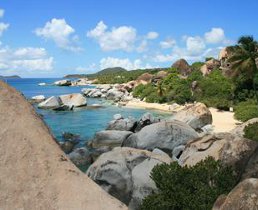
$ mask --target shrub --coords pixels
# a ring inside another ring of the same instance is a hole
[[[256,102],[252,100],[247,100],[249,101],[241,102],[236,106],[235,107],[235,115],[234,115],[236,119],[244,122],[250,119],[258,117],[258,106]]]
[[[194,94],[196,100],[204,103],[208,106],[220,108],[224,110],[225,109],[229,109],[230,105],[231,105],[233,96],[232,95],[233,89],[233,85],[231,81],[223,76],[221,72],[218,70],[214,70],[212,73],[198,82],[198,89]]]
[[[219,195],[228,193],[233,188],[236,183],[236,178],[233,174],[233,170],[231,168],[223,166],[220,161],[216,161],[211,156],[192,167],[182,167],[177,164],[179,163],[164,164],[158,165],[154,167],[151,173],[151,177],[154,181],[159,191],[153,193],[145,198],[141,206],[141,210],[206,210],[211,209],[215,201]]]
[[[258,122],[251,124],[245,127],[244,130],[244,137],[255,141],[258,141]]]

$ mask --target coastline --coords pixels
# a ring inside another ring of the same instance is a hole
[[[210,107],[209,109],[212,114],[213,120],[213,124],[212,122],[213,128],[215,133],[224,132],[229,132],[234,129],[237,125],[241,123],[241,122],[235,119],[234,116],[234,112],[225,111],[221,111],[215,108]],[[166,104],[153,103],[149,103],[142,101],[136,99],[128,102],[124,105],[126,106],[124,107],[133,108],[152,109],[164,112],[175,113],[185,108],[185,106],[173,104],[172,105]]]

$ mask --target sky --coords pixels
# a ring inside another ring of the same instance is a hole
[[[202,0],[103,0],[46,0],[42,1],[36,0],[1,0],[0,5],[0,75],[10,75],[17,74],[23,77],[33,78],[61,77],[67,74],[89,74],[105,68],[119,66],[129,70],[143,68],[168,67],[177,59],[184,58],[190,63],[197,61],[202,61],[207,57],[218,57],[219,51],[226,46],[235,44],[241,35],[253,35],[257,40],[258,36],[258,0],[247,0],[243,1],[237,0],[218,0],[214,1]]]

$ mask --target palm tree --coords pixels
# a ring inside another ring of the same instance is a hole
[[[163,86],[161,81],[159,81],[157,85],[157,90],[158,96],[162,97],[164,95],[165,89]]]
[[[233,71],[233,75],[232,73],[233,78],[236,78],[241,75],[248,79],[252,81],[253,88],[254,90],[257,103],[258,103],[257,87],[256,86],[255,78],[258,74],[258,70],[256,61],[258,57],[258,42],[254,40],[255,39],[251,36],[243,36],[239,38],[238,43],[236,46],[229,47],[227,48],[231,55],[228,61],[232,63],[231,67]]]

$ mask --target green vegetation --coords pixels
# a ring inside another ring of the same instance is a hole
[[[241,102],[235,106],[235,117],[236,119],[244,122],[249,120],[250,119],[258,117],[258,107],[255,101],[253,100],[247,100],[249,101]]]
[[[164,164],[158,165],[154,167],[151,173],[151,177],[155,183],[158,189],[158,191],[151,194],[144,199],[141,208],[143,210],[205,210],[212,209],[213,204],[219,195],[228,193],[236,185],[236,179],[231,168],[223,166],[221,162],[217,161],[210,157],[191,167],[182,167],[177,164],[179,163]]]
[[[258,122],[251,124],[245,127],[244,132],[244,137],[255,141],[258,141]]]

